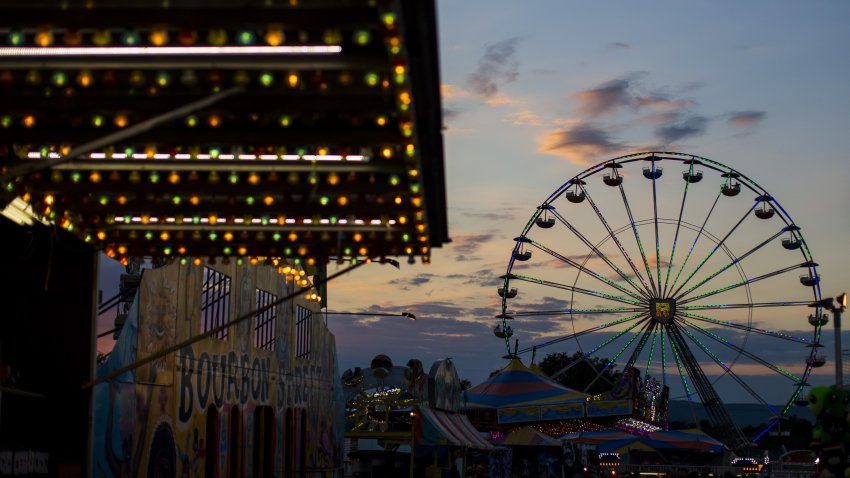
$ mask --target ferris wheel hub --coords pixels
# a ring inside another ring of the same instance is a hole
[[[672,321],[676,311],[676,299],[668,298],[666,299],[650,299],[649,309],[651,318],[658,323],[665,324]]]

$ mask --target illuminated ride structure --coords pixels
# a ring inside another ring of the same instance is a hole
[[[278,299],[307,290],[304,269],[330,261],[360,263],[393,255],[429,262],[432,249],[448,241],[443,163],[435,2],[415,0],[324,0],[301,2],[286,0],[67,0],[11,0],[0,3],[0,196],[2,259],[8,270],[0,278],[0,296],[6,312],[0,323],[0,368],[13,373],[0,375],[0,453],[39,457],[38,464],[19,472],[96,474],[87,468],[95,354],[99,251],[131,267],[142,256],[197,278],[202,266],[224,275],[272,269],[279,283],[294,269],[300,280]],[[150,449],[138,436],[123,451]],[[277,383],[288,388],[298,380],[286,372]],[[265,303],[250,297],[240,302],[250,310]],[[233,288],[251,294],[250,282],[241,281]],[[332,358],[330,345],[321,348],[321,357]],[[195,327],[179,337],[199,337]],[[318,304],[298,298],[314,311]],[[33,353],[33,343],[48,353]]]
[[[585,358],[607,357],[604,367],[625,370],[623,381],[641,369],[644,382],[656,383],[672,399],[683,399],[704,406],[717,436],[734,450],[759,437],[745,437],[725,409],[722,397],[756,400],[775,417],[768,430],[801,399],[813,368],[824,365],[819,343],[822,327],[826,322],[817,268],[799,227],[771,194],[741,172],[714,161],[689,154],[652,152],[617,157],[591,167],[565,182],[541,203],[517,238],[498,292],[502,299],[498,331],[511,354],[508,330],[519,332],[524,322],[532,330],[547,329],[524,340],[533,345],[513,351],[519,354],[560,345],[578,348]],[[799,329],[801,324],[814,329],[804,337],[777,331]],[[781,397],[770,394],[776,381],[784,381],[787,387]],[[757,375],[766,376],[774,382],[756,382]],[[576,361],[554,375],[567,374]],[[602,369],[588,387],[602,378]],[[611,384],[615,391],[624,384]]]
[[[126,2],[122,1],[68,2],[67,8],[58,9],[56,1],[4,1],[0,11],[0,163],[4,205],[58,225],[120,261],[132,256],[273,258],[280,257],[344,260],[400,255],[430,261],[430,249],[447,241],[436,31],[433,2],[347,0],[311,2],[267,1],[219,1]]]

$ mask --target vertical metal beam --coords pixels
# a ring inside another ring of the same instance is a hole
[[[842,352],[841,329],[841,316],[843,309],[843,305],[839,304],[833,309],[833,318],[835,341],[835,374],[836,386],[843,387],[843,363]]]

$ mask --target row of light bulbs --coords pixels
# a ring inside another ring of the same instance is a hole
[[[65,172],[54,169],[50,174],[50,182],[58,184],[68,180],[73,183],[88,182],[94,184],[99,184],[105,181],[112,183],[127,182],[133,184],[147,183],[154,184],[167,183],[177,185],[185,182],[196,183],[201,181],[201,176],[195,171],[182,174],[174,170],[168,174],[153,171],[144,175],[138,170],[134,170],[124,175],[115,170],[106,175],[96,170],[88,173],[87,177],[79,171]],[[233,172],[222,174],[212,170],[205,178],[205,183],[212,185],[223,184],[238,185],[244,182],[254,186],[264,183],[274,184],[282,182],[276,171],[263,175],[253,172],[248,174]],[[324,175],[314,172],[307,173],[305,178],[303,174],[292,171],[286,175],[285,180],[288,185],[295,186],[303,182],[315,186],[324,183],[333,186],[339,185],[342,177],[334,171]],[[400,205],[407,202],[404,194],[373,194],[363,195],[366,200],[380,204],[389,203]],[[249,194],[243,198],[247,205],[261,204],[272,205],[276,200],[274,195],[258,197]],[[410,204],[417,208],[421,207],[423,202],[422,197],[418,195],[420,191],[420,183],[411,183],[408,190],[415,195],[409,197]],[[175,205],[179,205],[185,198],[187,203],[195,206],[201,203],[200,197],[190,193],[189,197],[173,196]],[[386,179],[387,184],[396,188],[402,184],[399,175],[391,174]],[[346,183],[351,184],[361,181],[359,176],[352,172],[346,177]],[[342,206],[346,205],[349,199],[341,199],[347,196],[343,193],[335,195]],[[318,195],[320,204],[328,205],[331,200],[328,196]],[[116,196],[115,201],[122,205],[127,202],[126,196]],[[376,184],[377,178],[371,173],[368,180],[369,184]],[[351,198],[357,198],[358,194],[353,194]]]
[[[149,71],[138,69],[123,72],[112,70],[95,71],[91,70],[83,70],[72,72],[61,70],[42,70],[38,69],[20,70],[5,69],[0,71],[0,85],[11,86],[20,83],[31,86],[50,85],[61,88],[75,85],[84,89],[96,86],[116,87],[125,84],[137,88],[146,86],[164,88],[180,85],[187,87],[194,87],[200,83],[216,86],[226,83],[241,86],[255,85],[268,88],[280,85],[293,89],[304,89],[312,87],[322,90],[329,89],[332,81],[346,88],[358,84],[373,88],[379,87],[389,88],[393,82],[399,86],[406,81],[406,67],[398,64],[392,68],[391,74],[385,74],[375,71],[368,71],[362,74],[349,71],[342,71],[332,76],[318,72],[308,75],[294,71],[268,71],[250,72],[246,70],[235,70],[231,71],[211,70],[200,74],[193,69]]]
[[[100,152],[88,153],[88,159],[103,159],[203,160],[220,160],[224,161],[235,160],[280,160],[289,161],[300,160],[313,162],[346,161],[365,162],[376,156],[388,159],[394,158],[400,148],[408,159],[415,158],[416,150],[415,145],[411,143],[406,145],[385,145],[376,147],[346,148],[334,152],[325,146],[288,148],[284,146],[270,147],[253,147],[240,145],[227,150],[216,147],[203,149],[199,146],[164,148],[153,145],[147,145],[138,148],[130,146],[120,149],[109,147]],[[30,144],[13,144],[13,152],[21,159],[57,159],[70,153],[71,145],[47,145],[34,149]],[[10,116],[1,116],[0,125],[6,125],[13,121]],[[418,170],[411,169],[408,174],[413,177],[418,176]],[[38,121],[22,117],[21,122]]]
[[[201,31],[189,29],[179,29],[161,25],[146,29],[68,29],[43,26],[33,30],[12,30],[5,35],[5,43],[12,46],[26,46],[30,45],[45,47],[61,44],[65,46],[88,46],[103,47],[116,45],[127,46],[147,46],[160,47],[172,45],[188,46],[199,45],[221,46],[230,45],[248,46],[262,44],[270,46],[280,46],[294,38],[297,44],[307,44],[311,39],[311,35],[304,30],[286,32],[282,25],[272,24],[262,28],[246,28],[236,29],[214,28]],[[339,45],[346,41],[346,36],[341,29],[324,29],[321,35],[321,42],[327,45]],[[373,33],[366,29],[357,29],[347,37],[351,45],[365,46],[371,44]]]

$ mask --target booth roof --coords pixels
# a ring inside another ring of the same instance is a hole
[[[462,401],[462,406],[468,409],[475,408],[495,408],[583,401],[587,397],[584,393],[571,389],[529,369],[520,360],[515,358],[504,368],[484,382],[463,392]]]

